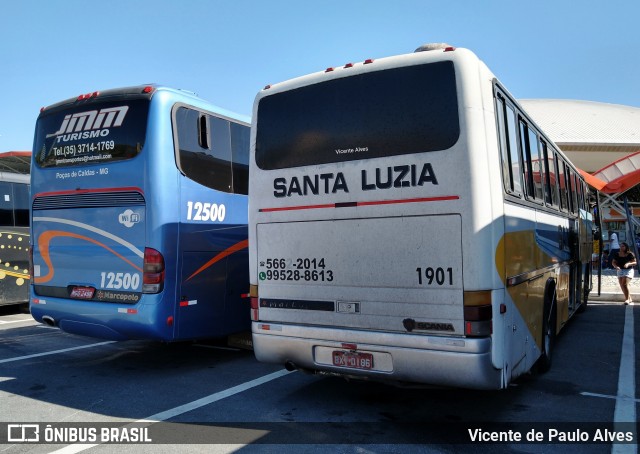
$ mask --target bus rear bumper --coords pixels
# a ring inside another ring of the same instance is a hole
[[[494,367],[491,360],[491,338],[480,338],[444,337],[423,335],[359,331],[355,330],[310,327],[260,322],[252,322],[252,331],[254,354],[259,361],[282,364],[291,369],[299,369],[318,373],[335,374],[347,377],[404,384],[408,383],[480,389],[503,389],[502,371]],[[334,363],[343,361],[344,356],[356,359],[351,367],[339,366]]]
[[[118,305],[111,303],[101,303],[86,301],[69,300],[51,297],[43,297],[35,295],[32,299],[30,305],[31,316],[37,321],[58,328],[67,333],[115,341],[138,339],[145,339],[163,341],[173,341],[173,327],[164,326],[157,312],[157,304]]]

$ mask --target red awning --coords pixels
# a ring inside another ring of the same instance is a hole
[[[623,193],[640,183],[640,150],[604,167],[592,175],[580,170],[581,173],[589,185],[604,193],[611,194],[616,194]]]
[[[587,172],[580,169],[578,169],[581,174],[587,183],[592,187],[599,191],[603,191],[602,190],[607,184],[606,182],[592,175]]]

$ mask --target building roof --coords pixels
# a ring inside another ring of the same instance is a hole
[[[573,144],[628,145],[640,146],[640,108],[622,105],[576,100],[558,100],[528,99],[519,101],[524,108],[557,144]]]
[[[589,172],[594,172],[612,163],[640,150],[640,108],[629,106],[577,100],[535,99],[518,100],[533,119],[562,150],[575,165]]]
[[[6,172],[27,175],[30,173],[31,153],[30,151],[11,151],[0,153],[0,172]]]

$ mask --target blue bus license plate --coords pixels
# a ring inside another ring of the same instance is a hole
[[[95,291],[95,288],[91,287],[77,287],[73,287],[73,288],[71,292],[70,297],[76,299],[92,299]]]
[[[344,367],[369,370],[373,368],[373,355],[369,353],[338,351],[333,351],[332,355],[333,361],[333,365],[341,367]]]

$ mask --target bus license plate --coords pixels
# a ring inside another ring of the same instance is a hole
[[[362,369],[369,370],[373,368],[373,355],[369,353],[338,351],[333,351],[332,355],[333,361],[333,365],[341,367],[345,367],[357,369]]]
[[[72,291],[71,292],[70,297],[76,299],[92,299],[95,291],[95,288],[91,287],[73,287]]]

